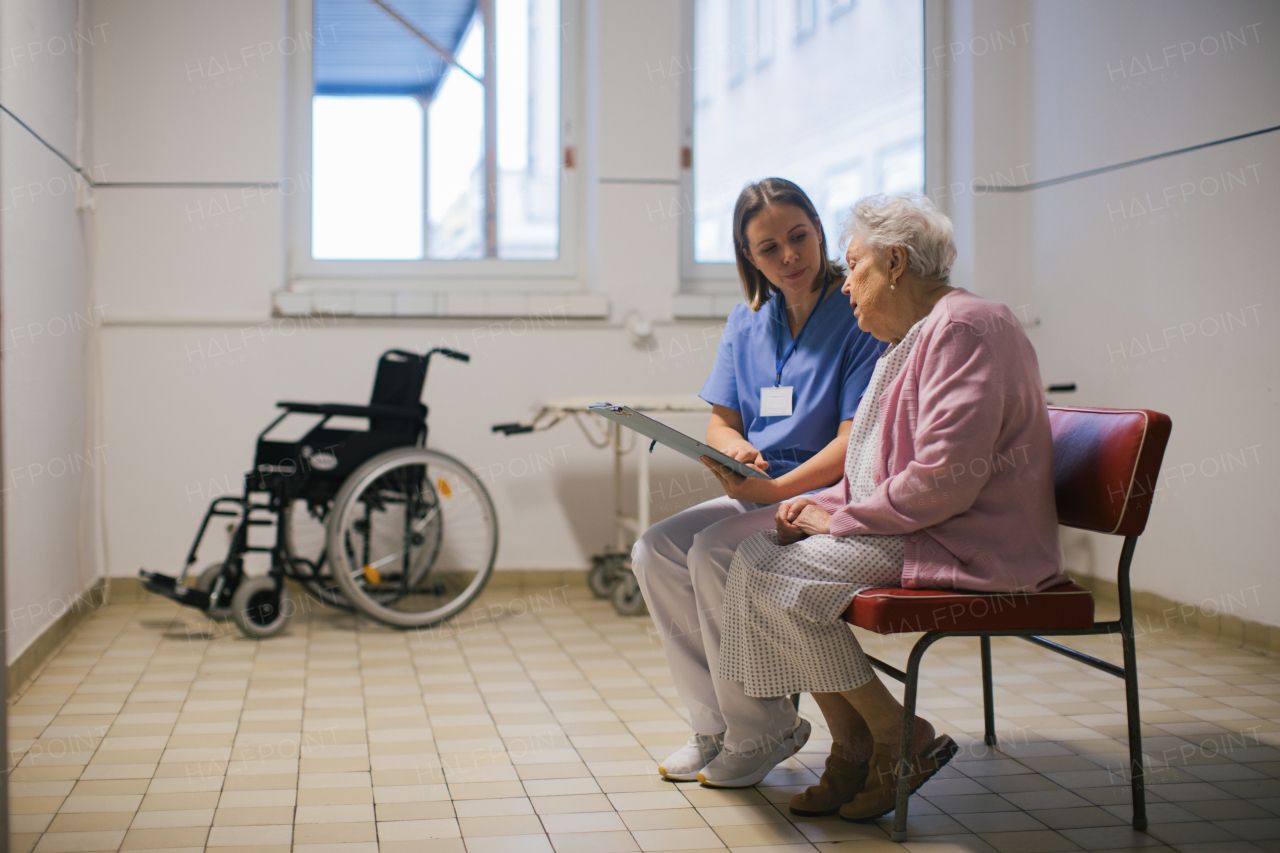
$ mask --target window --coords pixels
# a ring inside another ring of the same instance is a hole
[[[314,26],[317,39],[314,57],[312,257],[319,259],[554,259],[558,253],[560,9],[558,0],[393,0],[387,3],[316,0]],[[496,133],[486,133],[487,110],[496,118]]]
[[[512,288],[511,275],[573,280],[571,235],[564,218],[572,205],[570,173],[561,166],[572,143],[570,117],[562,113],[564,28],[561,23],[566,0],[294,0],[300,31],[312,33],[311,50],[295,53],[298,174],[308,176],[293,202],[295,278],[404,278],[395,291],[413,290],[429,279],[484,276],[500,290]]]
[[[844,12],[817,25],[815,0],[795,0],[794,33],[775,33],[768,43],[775,45],[768,73],[744,74],[738,85],[702,81],[704,52],[720,53],[732,48],[733,29],[692,33],[696,98],[685,99],[693,152],[692,169],[686,172],[686,192],[691,193],[693,213],[685,230],[685,279],[732,279],[732,209],[743,184],[771,176],[786,177],[803,187],[819,209],[831,253],[840,252],[839,237],[853,201],[874,192],[922,191],[924,184],[923,4],[918,0],[885,0],[872,4],[821,0],[822,8],[834,14],[843,4]],[[726,13],[744,0],[700,0],[697,14],[689,16],[695,29],[733,18],[716,8],[723,3]]]

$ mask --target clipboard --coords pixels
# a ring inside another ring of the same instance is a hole
[[[745,477],[771,480],[768,474],[740,462],[666,425],[628,407],[601,402],[589,404],[588,410],[639,433],[645,437],[669,447],[695,461],[702,457],[707,457]]]

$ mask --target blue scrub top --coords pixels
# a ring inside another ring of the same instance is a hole
[[[713,369],[699,395],[705,401],[739,411],[747,439],[770,462],[767,472],[775,479],[812,457],[836,437],[841,421],[852,419],[885,345],[859,329],[847,298],[837,290],[816,307],[802,332],[798,346],[782,368],[781,386],[793,386],[792,415],[760,417],[760,388],[775,386],[776,358],[791,348],[792,338],[788,324],[778,315],[782,297],[778,292],[755,313],[745,304],[738,304],[728,318]]]

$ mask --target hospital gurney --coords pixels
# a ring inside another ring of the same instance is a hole
[[[711,405],[694,395],[617,395],[565,398],[544,403],[529,424],[511,423],[494,425],[491,430],[509,435],[549,430],[565,420],[573,420],[593,447],[612,449],[614,457],[614,510],[613,541],[599,554],[593,556],[588,582],[596,597],[611,597],[616,610],[623,615],[635,615],[645,612],[645,605],[630,565],[630,546],[650,525],[650,453],[639,453],[636,515],[627,515],[623,509],[622,458],[638,444],[636,434],[589,412],[587,408],[591,403],[606,402],[625,404],[637,411],[655,415],[687,413],[710,415]]]

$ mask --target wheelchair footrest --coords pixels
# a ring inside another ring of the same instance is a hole
[[[143,587],[149,591],[186,605],[195,607],[202,610],[207,609],[210,603],[210,597],[209,593],[177,584],[177,579],[160,573],[140,570],[139,574],[143,581]]]

